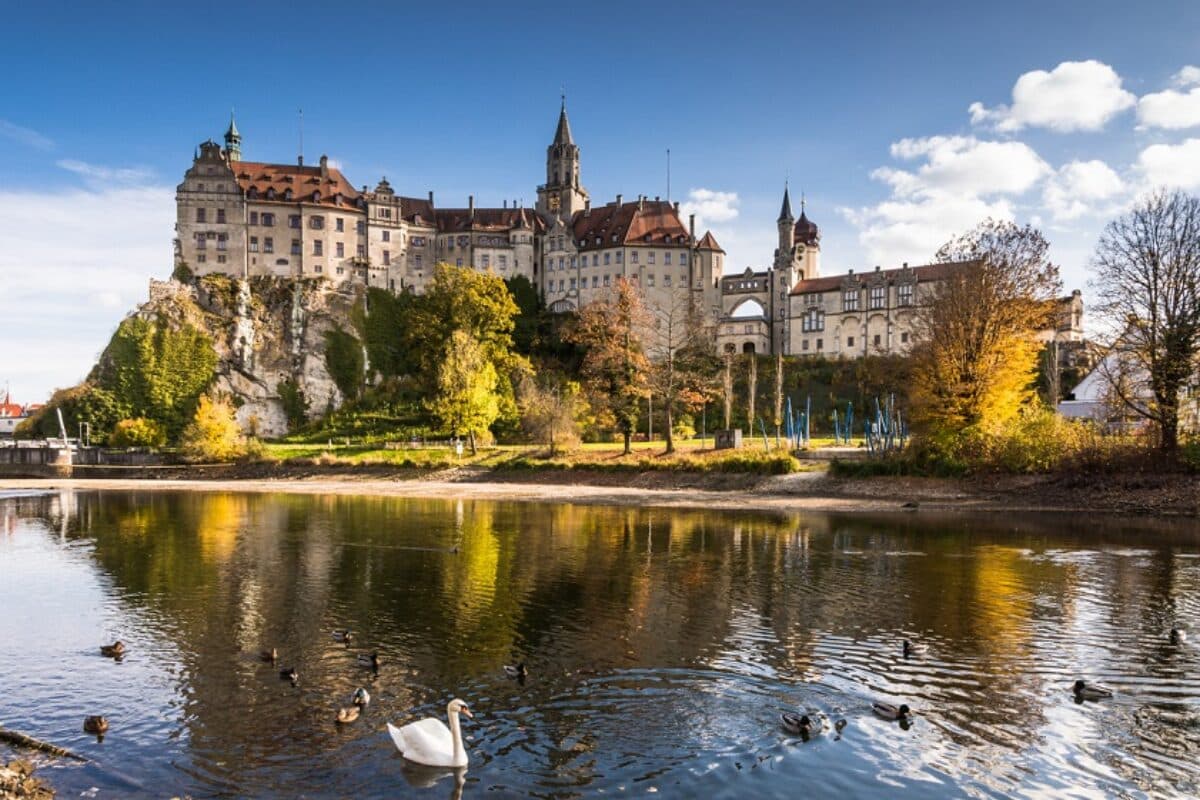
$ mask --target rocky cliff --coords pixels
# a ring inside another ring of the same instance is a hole
[[[170,325],[189,324],[209,334],[219,359],[213,389],[231,394],[239,403],[238,418],[245,429],[266,437],[286,434],[289,422],[279,390],[280,384],[290,381],[304,394],[311,418],[340,405],[343,398],[326,366],[326,333],[336,329],[353,332],[352,317],[362,298],[363,287],[332,288],[327,281],[258,277],[240,281],[212,274],[189,282],[151,280],[149,300],[132,313],[151,321],[165,320]]]

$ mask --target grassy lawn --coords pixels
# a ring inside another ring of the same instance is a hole
[[[814,468],[803,465],[783,450],[778,450],[764,451],[761,439],[738,450],[714,451],[711,438],[703,449],[699,440],[680,441],[675,454],[666,456],[663,442],[634,442],[632,455],[625,456],[619,443],[592,443],[570,452],[562,452],[550,459],[546,447],[521,445],[506,445],[483,448],[473,457],[467,448],[461,457],[446,447],[388,449],[375,445],[264,443],[263,460],[280,462],[358,465],[390,465],[398,467],[440,469],[458,466],[517,469],[580,469],[600,471],[652,471],[745,472],[767,474],[780,474]]]

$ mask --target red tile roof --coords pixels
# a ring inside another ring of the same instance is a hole
[[[403,196],[400,198],[401,204],[401,214],[406,221],[413,222],[418,215],[422,222],[431,225],[435,223],[435,212],[433,204],[426,198],[412,198]]]
[[[339,170],[331,167],[326,170],[326,177],[322,178],[321,167],[238,161],[230,164],[240,188],[249,194],[253,190],[256,201],[301,203],[312,203],[314,192],[319,194],[319,204],[338,207],[353,207],[360,195]],[[285,195],[290,188],[292,195],[291,200],[285,200]],[[268,198],[268,192],[273,189],[275,194],[273,200]],[[334,201],[339,194],[341,198],[341,206]]]
[[[665,201],[635,201],[618,205],[614,203],[577,212],[571,223],[574,237],[581,250],[599,249],[619,244],[628,246],[643,245],[686,245],[689,241],[689,234],[673,205]]]
[[[963,262],[947,262],[885,270],[827,276],[798,281],[789,294],[796,295],[828,291],[840,289],[847,281],[857,282],[861,286],[865,286],[880,275],[890,282],[907,272],[915,277],[918,282],[934,281],[948,277],[961,268],[976,263],[972,261]]]
[[[434,211],[437,229],[441,232],[465,232],[469,231],[500,232],[518,228],[533,229],[535,225],[541,226],[540,218],[530,210],[521,208],[480,208],[476,207],[472,218],[470,209],[438,209]]]
[[[705,250],[711,250],[724,253],[723,249],[719,245],[710,231],[707,231],[698,244],[698,249]]]

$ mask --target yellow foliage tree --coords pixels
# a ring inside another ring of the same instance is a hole
[[[988,435],[999,430],[1034,400],[1039,350],[1038,333],[1054,324],[1055,298],[1060,287],[1057,267],[1047,260],[1048,241],[1035,229],[989,219],[970,232],[946,244],[936,256],[939,262],[962,262],[948,277],[933,284],[922,296],[916,311],[911,394],[911,419],[920,431],[935,438],[955,438],[964,433]]]
[[[180,443],[181,450],[186,458],[192,461],[211,462],[227,462],[246,456],[250,449],[235,418],[235,410],[228,397],[203,395],[200,400],[192,422],[184,429]]]

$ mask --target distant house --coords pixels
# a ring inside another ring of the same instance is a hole
[[[1110,430],[1127,432],[1141,430],[1149,424],[1147,419],[1129,405],[1149,406],[1152,401],[1148,373],[1118,342],[1092,368],[1057,407],[1058,413],[1067,418],[1092,420]],[[1180,431],[1200,430],[1200,396],[1195,389],[1200,383],[1200,374],[1181,398]],[[1117,385],[1122,386],[1123,392],[1116,392]]]
[[[0,406],[0,437],[11,438],[14,434],[17,426],[27,418],[31,412],[30,407],[25,407],[12,403],[10,395],[7,391],[4,399]]]

